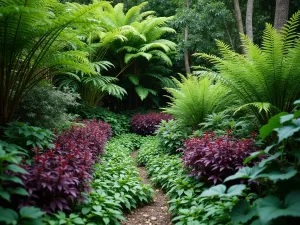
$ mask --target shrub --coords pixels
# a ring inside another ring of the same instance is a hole
[[[25,149],[32,150],[30,149],[39,147],[41,149],[50,148],[54,147],[53,142],[55,138],[54,134],[51,130],[45,129],[39,127],[29,126],[28,124],[20,122],[12,122],[7,124],[7,125],[4,129],[4,137],[7,142],[13,143]]]
[[[68,108],[72,106],[76,106],[80,105],[76,101],[80,95],[69,92],[65,92],[57,90],[49,85],[44,85],[42,86],[38,86],[34,88],[29,92],[25,95],[16,113],[16,117],[21,121],[26,121],[31,125],[50,129],[59,128],[64,125],[70,123],[75,117],[72,115],[67,113]]]
[[[200,123],[203,122],[204,118],[211,113],[221,111],[225,109],[228,103],[230,95],[228,90],[222,86],[220,82],[215,83],[213,79],[210,79],[206,77],[199,77],[192,75],[188,75],[187,77],[181,76],[181,82],[175,79],[174,80],[179,88],[168,88],[167,91],[171,94],[169,106],[164,109],[166,113],[173,115],[183,126],[197,128]]]
[[[23,181],[28,191],[31,195],[24,204],[28,204],[38,206],[47,212],[59,210],[70,210],[70,206],[77,201],[83,200],[82,192],[88,192],[89,188],[88,184],[91,180],[92,166],[96,161],[100,155],[104,153],[104,146],[111,134],[111,130],[109,125],[103,122],[94,120],[92,121],[84,121],[85,127],[75,127],[69,131],[59,136],[54,149],[49,149],[41,154],[37,148],[36,154],[31,166],[27,166],[28,175],[23,176]]]
[[[191,171],[191,175],[198,178],[211,182],[215,184],[219,182],[223,182],[226,177],[235,173],[239,169],[243,167],[243,163],[244,159],[254,152],[258,150],[254,145],[255,140],[253,138],[247,139],[240,139],[236,140],[234,137],[229,134],[224,136],[216,137],[214,133],[206,133],[200,138],[192,138],[185,141],[183,150],[184,154],[183,158],[184,164]]]
[[[111,127],[114,135],[119,135],[127,133],[129,133],[130,129],[129,117],[124,115],[114,113],[103,108],[98,107],[96,108],[92,108],[84,107],[76,110],[76,114],[79,114],[82,119],[86,119],[90,120],[93,119],[102,120],[110,124]]]
[[[178,123],[178,121],[174,120],[165,121],[163,120],[156,131],[156,135],[159,141],[159,148],[164,152],[169,154],[173,154],[178,153],[177,149],[181,147],[182,147],[183,141],[187,138],[188,134],[192,134],[191,130],[187,129],[183,129]]]
[[[173,119],[173,118],[171,115],[163,113],[149,113],[143,115],[139,114],[133,115],[130,123],[132,132],[142,135],[153,135],[158,126],[161,122],[163,120],[167,121]]]

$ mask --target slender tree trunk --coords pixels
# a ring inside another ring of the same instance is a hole
[[[254,0],[248,0],[247,4],[246,21],[246,33],[250,40],[253,42],[253,12]]]
[[[287,22],[288,18],[289,8],[290,0],[276,0],[276,6],[275,13],[274,26],[276,29],[281,30],[285,23]]]
[[[236,17],[237,25],[239,33],[243,33],[242,34],[244,33],[243,22],[240,8],[239,4],[239,0],[233,0],[234,4],[234,8]],[[243,47],[241,47],[243,55],[244,53],[245,55],[245,51]]]
[[[189,59],[189,53],[187,49],[185,47],[184,52],[184,59],[185,63],[186,73],[191,73]],[[188,40],[188,28],[186,25],[184,32],[184,43],[186,44]],[[191,8],[190,7],[190,0],[186,0],[187,9]]]

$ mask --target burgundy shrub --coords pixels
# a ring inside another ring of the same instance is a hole
[[[206,133],[200,138],[196,137],[186,140],[184,144],[184,148],[182,149],[184,153],[183,157],[184,165],[191,171],[191,175],[195,177],[215,184],[218,183],[223,182],[225,178],[229,176],[234,174],[239,168],[243,167],[243,161],[252,153],[259,150],[254,145],[255,140],[254,137],[249,139],[237,139],[229,134],[224,136],[219,137],[215,137],[215,133]],[[250,166],[254,164],[249,163]]]
[[[24,204],[37,206],[48,212],[54,212],[58,210],[70,210],[71,205],[78,201],[83,200],[82,192],[89,192],[89,187],[88,185],[91,180],[92,167],[99,157],[104,151],[105,144],[111,136],[112,132],[110,127],[106,122],[92,120],[94,121],[83,121],[86,127],[74,127],[70,130],[59,136],[54,149],[49,149],[43,152],[37,150],[32,165],[25,167],[30,174],[23,177],[23,181],[27,190],[30,194],[30,197]]]
[[[167,121],[175,118],[170,115],[165,113],[149,113],[147,114],[137,114],[132,116],[131,123],[131,128],[132,132],[142,135],[150,135],[154,134],[155,131],[162,120],[166,120]]]

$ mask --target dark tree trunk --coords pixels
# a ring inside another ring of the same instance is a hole
[[[189,58],[189,54],[188,49],[185,48],[184,51],[184,59],[185,63],[186,73],[191,73],[190,66]],[[186,44],[188,40],[188,28],[186,25],[184,32],[184,43]],[[190,0],[186,0],[187,9],[191,8],[190,7]]]
[[[253,10],[254,0],[248,0],[247,4],[246,21],[246,33],[250,40],[253,42]]]
[[[284,25],[287,21],[288,20],[289,8],[290,0],[276,0],[276,6],[275,13],[274,26],[276,29],[281,30]]]
[[[234,4],[235,15],[236,17],[237,25],[239,33],[244,34],[243,22],[240,8],[239,4],[239,0],[233,0]],[[243,55],[244,53],[245,55],[245,51],[243,47],[241,47]]]

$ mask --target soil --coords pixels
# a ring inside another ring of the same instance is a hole
[[[171,221],[171,217],[169,213],[168,212],[168,204],[167,202],[168,200],[166,196],[163,191],[154,187],[151,183],[151,182],[147,177],[147,173],[145,168],[143,167],[137,167],[139,171],[143,183],[152,185],[152,188],[155,190],[155,195],[152,203],[149,204],[142,207],[139,207],[131,212],[131,213],[126,215],[126,217],[127,221],[123,222],[122,221],[122,225],[172,225]],[[137,154],[136,150],[132,155],[133,158],[136,158]]]

